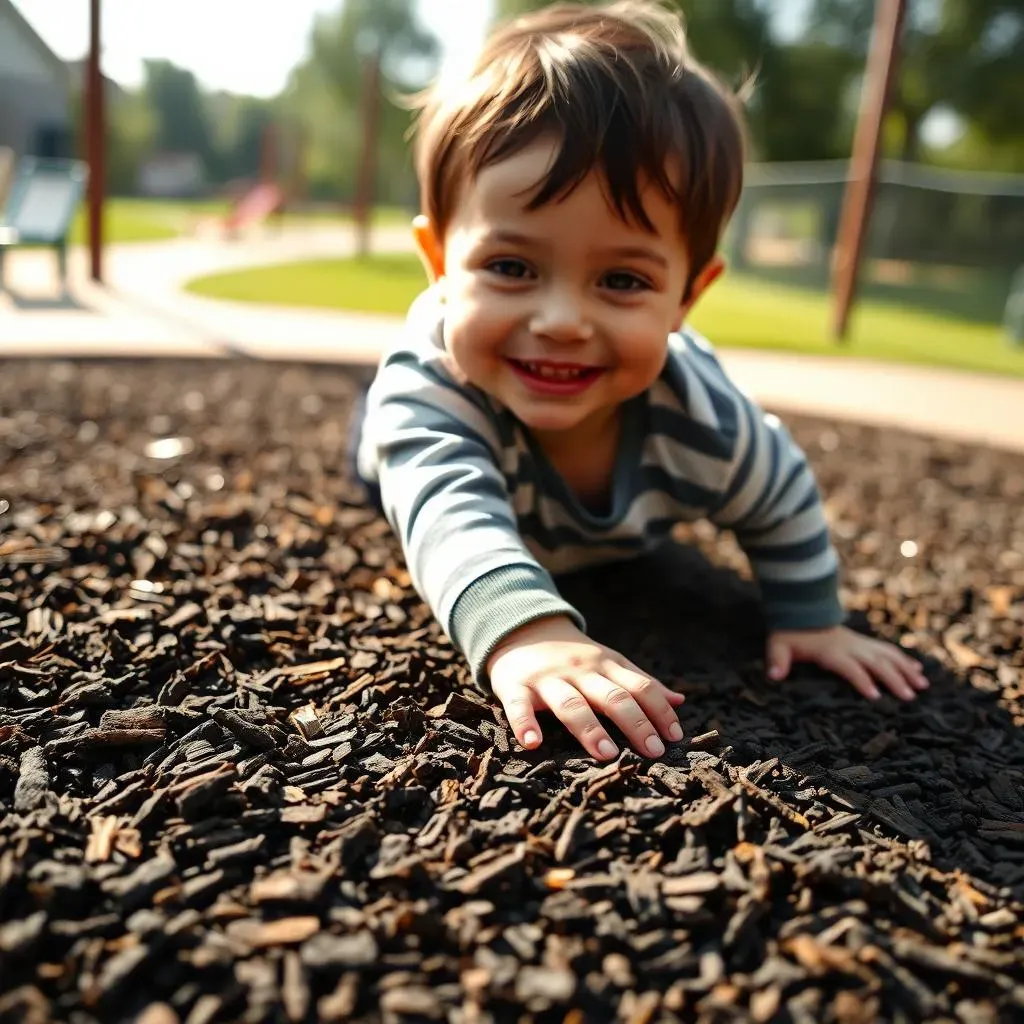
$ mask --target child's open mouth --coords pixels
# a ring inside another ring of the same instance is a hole
[[[569,396],[582,393],[603,374],[605,368],[566,363],[559,363],[543,360],[532,361],[508,359],[510,365],[520,380],[532,390],[543,394]]]

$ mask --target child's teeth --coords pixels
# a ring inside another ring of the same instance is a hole
[[[554,379],[565,380],[572,379],[579,376],[583,371],[575,368],[559,368],[531,363],[526,363],[527,368],[533,373],[546,379]]]

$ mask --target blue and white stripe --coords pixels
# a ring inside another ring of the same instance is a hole
[[[480,676],[493,646],[515,629],[543,615],[564,614],[583,620],[559,595],[552,575],[639,554],[662,542],[677,522],[707,519],[735,533],[759,582],[769,627],[820,628],[843,620],[838,598],[838,562],[829,535],[817,486],[805,457],[778,419],[765,413],[728,378],[707,341],[691,331],[670,336],[667,362],[659,379],[623,419],[633,434],[622,440],[635,454],[614,482],[610,514],[598,517],[577,502],[510,414],[478,389],[459,383],[445,365],[439,304],[429,291],[414,304],[400,342],[385,356],[368,396],[357,461],[363,478],[379,484],[385,513],[402,543],[413,582]]]

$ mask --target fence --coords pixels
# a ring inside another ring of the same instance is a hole
[[[1024,176],[955,172],[887,161],[881,165],[872,222],[867,238],[861,288],[867,294],[986,321],[1002,320],[1014,271],[1024,263]],[[827,288],[848,169],[846,161],[818,163],[749,165],[747,184],[727,240],[731,262],[738,270],[812,287]]]

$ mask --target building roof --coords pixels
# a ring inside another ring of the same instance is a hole
[[[88,58],[84,57],[80,59],[67,61],[66,65],[73,85],[84,88],[87,72]],[[101,73],[104,86],[104,95],[108,104],[115,104],[121,101],[126,95],[125,89],[117,82],[106,75]]]
[[[35,56],[52,74],[54,79],[64,88],[68,88],[70,84],[70,76],[67,66],[50,48],[10,0],[0,0],[0,20],[12,24],[18,36],[32,51]]]

